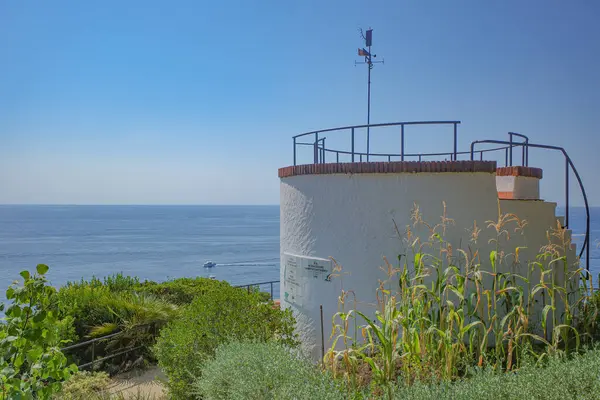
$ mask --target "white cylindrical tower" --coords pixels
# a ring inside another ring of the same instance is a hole
[[[292,309],[297,321],[297,331],[305,349],[316,361],[330,345],[329,339],[332,329],[332,317],[338,310],[341,289],[353,291],[359,310],[373,314],[376,291],[381,281],[388,277],[381,267],[384,257],[397,266],[398,256],[407,250],[402,235],[406,226],[411,224],[411,210],[417,203],[425,220],[433,224],[440,223],[446,204],[447,216],[454,221],[447,226],[445,237],[453,246],[465,246],[475,221],[480,228],[484,228],[487,221],[498,219],[499,202],[511,201],[511,212],[523,211],[536,220],[527,239],[530,248],[522,252],[534,254],[544,242],[546,230],[555,224],[555,204],[529,200],[521,206],[517,203],[519,199],[499,200],[496,185],[496,163],[483,161],[438,162],[333,163],[286,167],[279,170],[281,219],[280,227],[281,275],[281,306]],[[478,246],[484,252],[488,251],[491,232],[484,229]],[[341,274],[332,275],[334,264],[331,257],[342,267]],[[512,246],[517,246],[522,238],[516,238]],[[346,309],[354,308],[355,304],[347,304]],[[321,305],[323,310],[323,325],[321,325]]]

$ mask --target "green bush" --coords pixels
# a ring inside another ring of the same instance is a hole
[[[325,400],[344,399],[343,395],[329,374],[322,372],[295,351],[285,346],[273,342],[253,343],[232,342],[218,347],[214,359],[205,363],[202,369],[202,375],[194,382],[193,391],[197,397],[206,400],[247,400],[286,399],[305,400],[320,399]]]
[[[600,399],[600,351],[594,350],[567,360],[557,357],[552,358],[545,367],[526,366],[514,372],[502,373],[496,373],[490,370],[478,373],[474,377],[456,382],[433,385],[416,384],[410,387],[400,388],[395,395],[396,400],[405,399],[423,400],[427,399],[444,400],[480,400],[505,399],[550,400],[584,399],[589,400]]]
[[[291,345],[297,344],[293,333],[294,322],[291,312],[273,308],[271,303],[263,303],[258,295],[239,288],[234,288],[226,284],[222,284],[220,290],[212,291],[194,301],[184,309],[180,317],[175,320],[161,331],[155,350],[159,364],[168,377],[168,387],[172,395],[178,399],[189,398],[188,387],[201,373],[202,364],[212,357],[218,346],[231,340],[250,339],[261,341],[272,339]]]
[[[195,299],[215,290],[220,290],[224,287],[229,286],[228,282],[214,280],[206,278],[179,278],[173,280],[160,283],[152,282],[145,282],[137,286],[136,290],[141,292],[150,293],[169,302],[180,305],[189,304]]]

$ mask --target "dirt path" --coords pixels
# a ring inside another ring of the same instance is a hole
[[[161,382],[167,379],[158,367],[152,367],[142,371],[136,371],[115,376],[111,380],[112,382],[109,389],[109,394],[121,394],[126,398],[135,398],[139,394],[143,395],[144,400],[148,399],[161,400],[166,399]]]

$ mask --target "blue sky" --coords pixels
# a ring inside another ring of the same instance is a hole
[[[593,1],[302,1],[178,1],[28,2],[7,0],[0,5],[0,203],[137,204],[276,204],[280,200],[277,168],[292,164],[292,134],[318,129],[366,122],[366,66],[354,66],[361,28],[373,27],[374,52],[386,62],[373,70],[371,122],[454,119],[462,121],[459,131],[461,150],[476,138],[504,138],[508,130],[528,134],[533,142],[565,146],[580,171],[592,203],[599,206],[600,133],[600,3]],[[562,201],[564,161],[556,154],[531,151],[530,164],[544,168],[542,192],[546,199]],[[452,142],[446,132],[407,131],[407,152],[450,151]],[[382,134],[373,138],[373,151],[398,152],[398,136]]]

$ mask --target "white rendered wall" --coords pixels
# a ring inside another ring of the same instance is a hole
[[[469,236],[468,230],[475,221],[482,230],[478,247],[486,258],[491,248],[488,242],[493,233],[485,228],[487,220],[496,220],[498,215],[498,203],[495,175],[490,173],[459,173],[331,174],[294,176],[281,179],[280,192],[281,221],[280,248],[282,258],[281,281],[282,307],[290,307],[296,316],[298,333],[306,351],[317,361],[321,356],[321,334],[319,305],[323,306],[325,349],[327,350],[332,327],[331,318],[338,310],[338,299],[342,288],[354,291],[359,302],[358,309],[372,315],[376,291],[380,280],[387,276],[379,267],[383,265],[384,255],[394,264],[406,246],[395,232],[394,221],[401,231],[410,223],[410,213],[414,203],[418,204],[426,221],[434,224],[439,222],[443,211],[442,201],[446,202],[448,217],[454,219],[454,225],[448,228],[446,236],[454,246],[466,247]],[[312,279],[305,282],[301,306],[285,301],[283,297],[287,290],[284,273],[284,253],[326,259],[333,256],[343,268],[344,275],[329,282],[322,279]],[[501,201],[502,210],[518,213],[530,221],[525,238],[514,236],[515,244],[525,240],[530,249],[522,252],[523,257],[534,255],[546,241],[546,229],[555,225],[554,204],[541,202]]]

